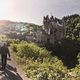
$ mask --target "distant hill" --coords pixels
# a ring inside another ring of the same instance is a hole
[[[7,20],[0,20],[0,34],[6,33],[7,32],[14,31],[19,32],[24,31],[28,30],[27,31],[31,29],[32,27],[32,30],[35,30],[41,27],[41,26],[31,23],[23,22],[15,22]]]
[[[5,26],[10,24],[14,22],[7,20],[0,20],[0,26]]]

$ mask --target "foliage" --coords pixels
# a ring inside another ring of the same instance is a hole
[[[51,54],[58,56],[58,58],[62,60],[65,66],[69,67],[67,68],[72,68],[76,66],[77,63],[78,65],[78,61],[77,57],[80,51],[80,41],[73,39],[69,38],[65,38],[60,41],[56,43],[52,46],[54,48],[52,49],[54,53]]]
[[[66,36],[70,36],[68,37],[77,39],[79,37],[80,27],[80,15],[76,14],[68,16],[66,16],[61,19],[64,21],[64,24],[66,28]]]
[[[79,68],[80,66],[74,67],[76,68],[70,69],[70,70],[66,68],[63,64],[61,60],[60,60],[56,57],[51,55],[51,52],[45,49],[46,48],[41,48],[35,44],[33,43],[28,43],[24,41],[23,41],[19,43],[12,43],[11,46],[13,50],[14,51],[15,51],[16,58],[19,65],[21,65],[23,69],[26,73],[27,77],[28,77],[32,80],[67,80],[71,79],[69,80],[78,79],[76,80],[80,79],[79,72],[80,72],[80,68]],[[16,48],[16,52],[15,50]]]

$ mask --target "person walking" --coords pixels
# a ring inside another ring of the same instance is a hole
[[[2,69],[5,69],[6,68],[7,60],[7,55],[8,55],[10,59],[10,54],[7,44],[4,43],[3,46],[2,45],[0,49],[1,57]]]

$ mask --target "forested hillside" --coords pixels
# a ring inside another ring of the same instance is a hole
[[[9,38],[16,39],[26,40],[27,39],[26,36],[30,37],[34,37],[34,35],[37,31],[37,30],[42,28],[43,27],[32,23],[22,22],[17,22],[6,20],[0,20],[0,34],[4,34],[5,35]]]
[[[26,31],[24,32],[31,30],[33,31],[34,29],[36,32],[37,29],[41,27],[41,26],[31,23],[23,22],[17,22],[6,20],[0,20],[0,34],[2,29],[3,33],[2,31],[3,34],[5,30],[5,32],[9,31],[10,32],[11,31],[22,32]]]
[[[46,44],[44,49],[42,46],[42,48],[36,45],[37,44],[23,42],[19,43],[20,42],[16,43],[14,42],[11,46],[13,50],[16,54],[15,54],[17,58],[18,63],[22,65],[23,63],[24,65],[22,66],[24,70],[25,71],[27,76],[33,80],[60,80],[58,79],[63,80],[79,80],[80,78],[80,38],[79,40],[80,36],[80,29],[79,31],[80,23],[80,16],[76,14],[73,15],[67,16],[66,16],[61,19],[64,21],[64,22],[66,33],[65,37],[61,40],[57,42],[53,45],[49,43]]]
[[[24,41],[25,40],[20,38],[17,40],[14,35],[13,37],[16,39],[9,39],[10,35],[9,36],[7,39],[6,36],[2,37],[4,36],[0,37],[0,38],[3,42],[5,39],[8,44],[13,55],[15,56],[15,59],[17,62],[25,72],[27,77],[31,79],[32,80],[80,80],[80,15],[74,14],[75,15],[66,16],[62,18],[63,23],[64,21],[65,32],[66,30],[65,35],[65,37],[64,38],[60,40],[55,42],[54,45],[53,45],[49,43],[47,43],[44,47],[40,47],[38,44],[30,42]],[[22,32],[21,33],[20,35],[25,32],[26,32],[26,35],[31,33],[34,34],[31,32],[36,32],[37,30],[43,28],[40,26],[32,24],[27,24],[27,23],[23,25],[28,25],[26,29],[25,30],[25,31],[21,31],[22,28],[21,27],[19,31],[17,29],[16,32]],[[18,23],[19,28],[20,27],[19,24],[24,24],[22,23]],[[12,29],[11,31],[13,32],[14,30]],[[12,38],[12,33],[11,36]],[[29,31],[28,33],[27,30],[28,31]]]

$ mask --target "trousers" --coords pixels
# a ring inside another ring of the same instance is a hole
[[[7,56],[5,55],[6,56],[1,56],[2,68],[6,68],[7,60]]]

